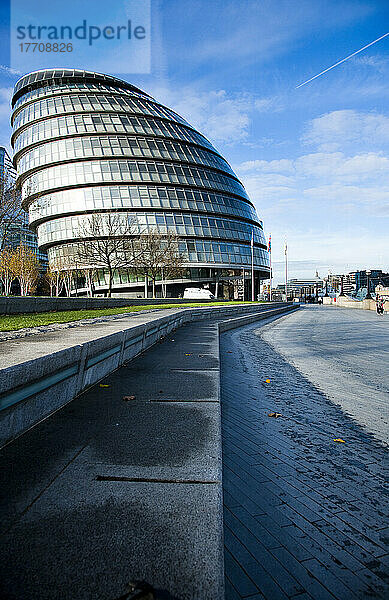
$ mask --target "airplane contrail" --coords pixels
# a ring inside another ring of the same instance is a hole
[[[331,66],[304,82],[298,85],[295,89],[297,89],[303,86],[324,74],[337,66],[351,58],[384,38],[389,35],[389,32],[383,35],[377,39],[371,42],[360,49],[354,52],[348,56]]]

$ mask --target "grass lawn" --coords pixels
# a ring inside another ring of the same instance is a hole
[[[169,304],[134,306],[102,309],[80,310],[39,313],[10,315],[0,315],[0,331],[4,332],[45,325],[56,323],[65,323],[85,319],[89,319],[104,316],[121,314],[153,309],[158,310],[169,308],[185,308],[224,305],[242,304],[243,302],[232,301],[230,302],[192,303],[182,304]],[[243,304],[251,304],[252,303],[247,301]]]

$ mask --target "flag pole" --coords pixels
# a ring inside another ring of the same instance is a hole
[[[251,236],[251,299],[254,303],[254,240],[253,231],[252,229]]]
[[[269,236],[268,247],[270,263],[270,282],[269,297],[270,303],[272,300],[272,269],[271,250],[271,233]]]
[[[288,272],[287,253],[287,244],[285,241],[285,286],[286,302],[288,299],[288,289],[287,282]]]

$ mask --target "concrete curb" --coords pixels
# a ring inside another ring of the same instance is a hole
[[[246,325],[256,321],[265,319],[288,312],[291,312],[299,308],[299,305],[295,305],[289,307],[289,306],[277,309],[270,310],[265,312],[257,313],[251,315],[239,317],[235,319],[232,319],[219,323],[219,333]]]

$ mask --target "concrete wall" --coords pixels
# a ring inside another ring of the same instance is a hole
[[[106,308],[112,308],[128,306],[171,304],[184,304],[196,302],[203,303],[209,302],[209,300],[177,299],[172,298],[164,299],[159,298],[155,299],[147,298],[138,299],[128,298],[90,298],[86,297],[80,298],[58,297],[10,297],[0,296],[0,314],[18,314],[37,313],[53,311],[76,310]],[[217,301],[222,302],[222,300]]]
[[[323,305],[332,305],[345,308],[359,309],[370,310],[376,310],[376,304],[375,300],[370,299],[361,301],[354,301],[350,300],[346,297],[340,297],[335,298],[337,299],[327,297],[329,298],[323,297]]]
[[[190,321],[202,321],[206,319],[230,320],[219,325],[222,331],[297,308],[296,306],[263,304],[190,309],[184,310],[180,309],[166,316],[153,318],[147,322],[124,329],[109,335],[101,336],[91,341],[42,356],[38,358],[2,369],[0,381],[0,447],[20,434],[70,401],[85,389],[94,384],[183,324]],[[25,339],[19,342],[25,344]]]
[[[219,332],[221,333],[225,331],[240,327],[254,322],[260,320],[266,319],[274,316],[293,311],[299,308],[299,305],[295,305],[289,306],[284,305],[283,307],[270,309],[266,311],[260,313],[256,313],[235,318],[226,320],[219,323]]]

